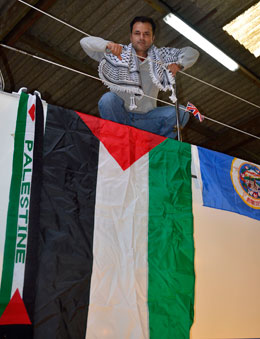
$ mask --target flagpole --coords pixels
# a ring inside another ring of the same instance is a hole
[[[182,137],[181,133],[180,122],[179,105],[179,103],[177,93],[177,91],[176,80],[174,86],[175,94],[177,99],[175,103],[176,111],[176,121],[177,131],[178,141],[182,141]]]

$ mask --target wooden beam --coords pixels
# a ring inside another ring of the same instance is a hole
[[[199,134],[211,139],[215,139],[214,140],[218,138],[218,134],[210,128],[203,126],[200,122],[196,121],[191,121],[196,118],[192,117],[190,117],[190,119],[186,127],[184,127],[194,131]]]
[[[168,7],[163,6],[156,0],[143,0],[146,2],[153,8],[158,12],[164,15],[168,14],[169,13],[169,9],[166,8]]]
[[[3,40],[5,44],[10,45],[14,45],[17,40],[19,40],[22,35],[40,18],[43,14],[33,9],[28,9],[30,10],[23,10],[23,15],[13,28],[7,33],[6,33],[4,37],[3,35],[1,40]],[[57,0],[41,0],[37,2],[37,7],[45,11],[49,9]],[[29,8],[28,6],[24,5],[22,7]]]
[[[255,138],[245,135],[243,135],[242,139],[240,136],[239,142],[231,146],[229,145],[225,150],[225,152],[231,152],[239,147],[239,148],[243,147],[243,148],[248,144],[254,141],[255,139]],[[254,133],[255,136],[260,137],[260,132],[256,133]],[[259,144],[258,150],[259,148],[260,150],[260,140],[258,140]]]
[[[244,76],[248,79],[252,81],[256,86],[260,88],[260,81],[259,77],[250,71],[246,69],[246,68],[241,65],[239,65],[239,67],[238,72]]]
[[[9,64],[9,62],[5,49],[0,47],[0,58],[2,61],[1,69],[3,70],[2,68],[2,64],[5,70],[5,74],[7,75],[9,82],[9,89],[11,92],[14,91],[15,87],[15,83],[12,70]],[[5,79],[5,89],[7,86],[7,82]]]
[[[226,153],[234,149],[243,145],[243,146],[247,143],[251,141],[252,137],[248,136],[248,135],[237,132],[231,129],[229,129],[225,132],[220,134],[216,139],[212,140],[208,140],[203,145],[202,143],[202,147],[218,149],[218,151]],[[240,129],[257,136],[260,134],[260,127],[258,123],[257,125],[257,119],[258,118],[254,117],[234,127]],[[238,139],[238,133],[239,135],[239,142],[237,141]]]
[[[20,39],[20,41],[29,46],[34,50],[34,51],[39,52],[43,55],[48,57],[48,59],[52,59],[51,60],[61,64],[89,74],[94,76],[98,76],[97,70],[89,66],[84,63],[73,58],[50,46],[44,42],[27,33],[23,35]],[[31,51],[30,51],[28,50],[29,53],[36,53]]]
[[[230,155],[234,157],[235,157],[251,162],[258,164],[260,164],[260,156],[258,152],[257,154],[257,148],[255,152],[253,152],[243,147],[240,147],[228,153]],[[259,150],[259,147],[258,148]]]
[[[9,0],[9,1],[1,11],[0,20],[0,40],[3,41],[6,37],[19,23],[30,11],[30,8],[20,3],[16,0]],[[37,4],[39,0],[32,0],[29,4],[35,5]]]

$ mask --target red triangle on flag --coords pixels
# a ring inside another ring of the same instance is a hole
[[[31,323],[23,301],[21,297],[18,289],[17,289],[11,299],[2,315],[0,319],[0,325],[23,324],[31,324]]]
[[[92,132],[104,145],[108,151],[114,158],[116,160],[124,171],[145,154],[164,141],[166,137],[161,136],[129,126],[106,120],[82,113],[76,112],[89,128]]]
[[[35,118],[35,105],[33,104],[29,110],[30,111],[28,111],[30,116],[33,122]]]

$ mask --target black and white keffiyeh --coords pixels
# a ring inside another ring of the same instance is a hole
[[[140,75],[138,58],[134,49],[131,43],[127,46],[124,46],[121,54],[122,60],[111,53],[105,53],[99,65],[99,75],[104,84],[112,90],[115,91],[128,92],[131,96],[131,101],[130,110],[135,109],[136,107],[134,99],[135,97],[141,99],[144,93],[142,89]],[[171,73],[167,68],[168,64],[177,63],[181,65],[184,54],[181,49],[177,49],[168,47],[158,48],[152,45],[148,51],[148,56],[150,75],[153,82],[159,89],[164,91],[171,90],[173,94],[169,97],[174,103],[176,99],[173,87],[175,80]]]

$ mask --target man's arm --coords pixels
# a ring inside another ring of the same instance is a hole
[[[183,68],[181,69],[185,70],[192,66],[197,60],[199,56],[199,52],[195,49],[191,47],[186,47],[181,49],[180,60],[180,64]]]
[[[104,55],[105,52],[109,50],[111,53],[115,55],[121,60],[121,58],[122,46],[116,43],[109,41],[103,39],[98,37],[87,37],[80,40],[80,42],[81,46],[87,55],[93,59],[97,61],[100,61]]]
[[[175,76],[178,71],[181,70],[185,70],[192,66],[197,60],[199,56],[199,52],[193,48],[191,47],[186,47],[181,49],[181,53],[178,55],[178,59],[177,63],[173,63],[169,65],[168,64],[168,68],[174,76]]]
[[[103,39],[98,37],[86,37],[80,40],[80,42],[81,46],[86,54],[91,58],[97,61],[100,61],[104,55],[105,51],[106,51],[106,47],[109,42],[109,41]]]

